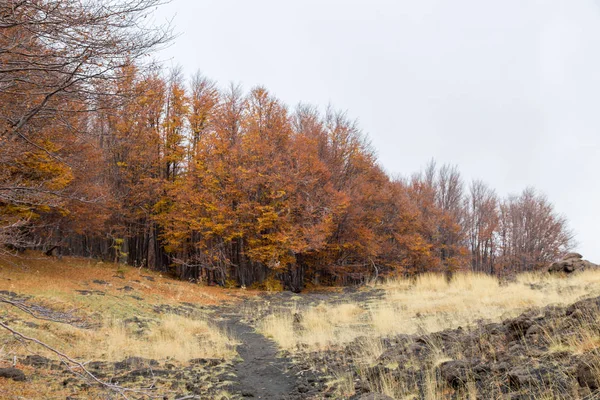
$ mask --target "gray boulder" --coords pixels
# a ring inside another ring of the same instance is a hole
[[[577,253],[568,253],[559,261],[552,263],[548,269],[548,272],[553,273],[565,273],[570,274],[570,273],[582,271],[588,269],[598,268],[600,266],[587,260],[584,260],[581,254]]]

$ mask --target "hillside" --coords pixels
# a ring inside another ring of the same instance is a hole
[[[157,396],[168,399],[237,399],[245,397],[280,399],[362,398],[435,399],[466,398],[573,398],[586,399],[598,394],[599,359],[600,271],[590,270],[572,275],[523,274],[508,282],[477,274],[458,274],[450,283],[442,275],[424,275],[414,280],[396,279],[359,288],[313,290],[302,295],[211,287],[171,279],[154,272],[79,258],[54,259],[30,252],[27,258],[16,258],[0,265],[0,323],[26,337],[41,340],[48,348],[0,330],[0,374],[13,378],[0,378],[4,398],[14,399],[149,398]],[[379,393],[381,397],[363,397],[370,393]],[[61,357],[53,349],[70,358]]]
[[[86,259],[70,258],[59,260],[36,253],[28,253],[26,258],[12,258],[9,263],[0,263],[0,314],[0,322],[29,337],[35,338],[77,360],[92,363],[86,364],[100,379],[109,378],[103,367],[115,362],[114,373],[137,366],[152,365],[158,360],[178,371],[192,359],[211,359],[215,364],[208,375],[202,363],[189,369],[196,378],[212,376],[218,368],[226,368],[235,356],[235,339],[213,322],[214,306],[239,301],[248,293],[212,287],[204,287],[164,277],[155,272]],[[105,398],[104,391],[97,389],[86,380],[76,379],[81,370],[71,363],[70,367],[75,367],[74,373],[65,373],[67,364],[61,363],[57,354],[43,347],[24,341],[2,329],[0,333],[0,358],[4,367],[11,365],[15,356],[29,379],[23,384],[4,380],[0,385],[13,396],[24,395],[28,398],[62,398],[75,392],[88,398]],[[131,385],[140,388],[136,378],[122,378],[121,382],[132,379]],[[165,389],[160,383],[155,383],[152,391],[161,391]]]

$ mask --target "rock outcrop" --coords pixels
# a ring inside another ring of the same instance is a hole
[[[548,272],[553,273],[566,273],[568,274],[594,268],[599,268],[600,266],[591,262],[587,260],[584,260],[581,254],[572,252],[566,255],[559,261],[552,263],[548,269]]]

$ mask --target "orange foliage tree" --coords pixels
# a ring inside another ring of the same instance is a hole
[[[534,270],[571,247],[572,235],[547,200],[531,191],[501,201],[481,183],[474,183],[466,195],[457,168],[432,164],[409,180],[391,179],[379,165],[372,147],[355,122],[330,108],[323,114],[306,104],[292,110],[260,86],[245,94],[236,85],[221,91],[215,83],[197,73],[188,84],[178,68],[167,73],[156,66],[143,66],[138,59],[169,39],[168,29],[139,29],[146,14],[159,0],[106,1],[90,2],[0,2],[0,224],[0,249],[34,247],[48,249],[59,244],[65,252],[165,270],[173,269],[180,278],[227,284],[250,285],[280,281],[291,290],[301,290],[306,283],[355,284],[386,273],[411,274],[433,271],[451,272],[466,268],[493,273],[505,269]]]

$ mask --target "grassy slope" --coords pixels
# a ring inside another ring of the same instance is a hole
[[[60,260],[29,252],[26,256],[0,262],[0,290],[19,294],[18,300],[29,297],[24,304],[36,307],[37,312],[51,318],[72,323],[59,323],[37,319],[9,305],[0,303],[0,319],[22,333],[40,340],[82,361],[96,360],[117,361],[129,356],[138,356],[181,364],[192,358],[234,358],[234,340],[211,322],[211,312],[201,307],[236,301],[253,294],[248,292],[209,287],[174,280],[155,272],[86,259],[66,258]],[[30,354],[40,354],[56,359],[54,355],[38,346],[21,343],[6,331],[0,330],[0,367],[10,366],[14,357],[20,359]],[[46,379],[40,379],[39,385],[2,380],[3,391],[28,398],[37,398],[42,394],[47,397]],[[18,364],[27,373],[32,373],[32,368]],[[55,388],[53,396],[61,397],[63,393]],[[64,379],[57,375],[56,380]],[[6,292],[0,296],[7,297]]]
[[[541,307],[551,304],[568,304],[587,297],[600,295],[600,271],[591,270],[567,277],[536,273],[519,275],[514,282],[500,283],[495,277],[473,274],[458,274],[449,284],[443,275],[427,274],[415,280],[402,279],[392,280],[374,287],[384,292],[383,296],[366,301],[344,301],[332,304],[326,302],[306,308],[291,307],[285,311],[270,314],[259,323],[259,330],[276,341],[282,348],[292,351],[299,349],[322,350],[345,344],[360,336],[383,337],[399,334],[421,334],[455,328],[471,326],[481,321],[498,321],[515,316],[530,308]],[[301,323],[294,322],[294,314],[302,314]]]
[[[16,258],[0,264],[0,289],[31,297],[27,302],[83,326],[41,321],[5,304],[0,305],[0,318],[25,334],[39,338],[65,352],[82,360],[119,360],[132,355],[183,364],[191,358],[232,358],[234,339],[210,322],[214,315],[199,307],[239,301],[253,296],[253,292],[209,287],[173,280],[155,272],[85,259],[67,258],[59,261],[34,252],[23,258]],[[268,311],[258,321],[259,331],[275,340],[281,348],[293,351],[325,350],[343,346],[358,337],[381,338],[403,333],[418,334],[474,325],[481,321],[497,321],[515,316],[527,309],[553,304],[568,304],[583,298],[600,295],[600,271],[588,271],[568,277],[533,274],[520,275],[515,281],[501,284],[494,278],[473,274],[459,275],[449,284],[442,275],[425,275],[416,280],[394,280],[368,288],[368,292],[379,292],[381,296],[369,297],[368,301],[344,299],[308,306],[291,306],[284,310]],[[55,375],[25,383],[2,381],[2,390],[9,394],[26,398],[39,398],[41,394],[49,398],[64,398],[60,388],[54,388],[52,397],[48,395],[47,381],[65,379],[56,371]],[[36,347],[24,345],[5,332],[0,331],[0,367],[11,365],[14,356],[20,358],[33,353],[50,354]],[[362,365],[369,365],[384,351],[380,340],[369,340],[355,361]],[[249,314],[256,313],[257,302],[250,302],[247,307],[241,306]],[[585,341],[596,349],[599,341],[595,335]],[[30,367],[17,365],[29,374],[34,374]],[[446,355],[441,354],[435,364],[445,360]],[[191,303],[197,306],[190,307],[183,303]],[[339,381],[348,377],[340,374]],[[562,349],[565,343],[556,343]]]
[[[280,347],[293,353],[299,360],[308,359],[308,365],[329,376],[328,383],[335,391],[335,397],[346,398],[354,394],[356,381],[367,382],[371,391],[383,393],[393,398],[416,399],[422,395],[415,388],[416,382],[403,375],[399,378],[393,373],[400,365],[382,363],[380,356],[391,348],[384,344],[388,339],[404,335],[419,335],[420,339],[432,333],[460,327],[477,329],[489,323],[516,317],[528,310],[535,310],[548,305],[567,305],[586,298],[600,296],[600,270],[589,270],[572,276],[552,275],[540,273],[519,275],[514,281],[501,283],[493,277],[471,274],[459,274],[449,284],[442,275],[424,275],[415,280],[392,280],[365,290],[382,296],[328,300],[316,305],[295,305],[266,314],[258,323],[259,331],[275,340]],[[592,373],[600,377],[600,358],[597,353],[600,348],[599,315],[590,313],[573,322],[563,317],[547,321],[539,336],[541,341],[549,344],[538,359],[551,358],[562,352],[575,359],[581,355],[589,356]],[[466,359],[461,349],[445,349],[435,344],[429,354],[403,360],[403,367],[410,365],[425,373],[424,388],[427,399],[447,399],[457,393],[440,377],[439,366],[448,361]],[[555,399],[556,391],[541,384],[531,399]],[[481,398],[473,381],[467,383],[468,393],[461,393],[458,398]],[[591,398],[575,381],[568,398]],[[393,372],[374,375],[370,372],[372,367],[389,369]],[[487,343],[485,337],[480,337],[482,346],[491,346],[493,354],[496,344]],[[468,337],[471,329],[464,329],[464,337]],[[519,366],[520,360],[508,365],[514,367]],[[530,361],[540,361],[534,357]],[[461,333],[454,332],[459,338]]]

